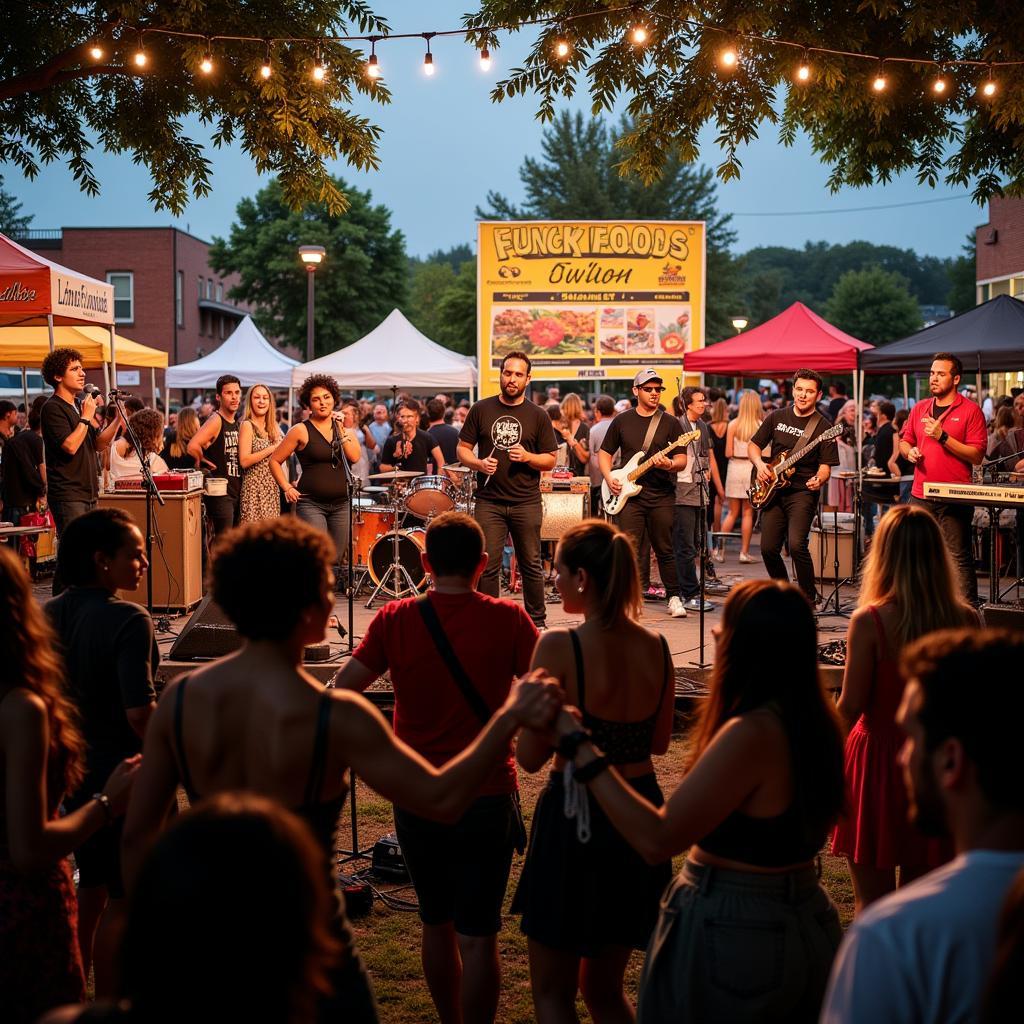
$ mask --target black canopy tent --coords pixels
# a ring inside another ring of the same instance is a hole
[[[965,372],[1007,372],[1024,368],[1024,302],[1005,295],[1000,295],[963,313],[939,322],[901,340],[860,353],[860,370],[869,373],[904,373],[929,370],[933,354],[942,351],[957,355],[963,363]]]

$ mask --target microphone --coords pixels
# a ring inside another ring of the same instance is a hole
[[[87,384],[83,389],[84,393],[94,398],[99,398],[102,394],[101,389],[95,385]]]
[[[123,399],[134,397],[130,392],[116,388],[111,390],[110,397],[115,397]]]

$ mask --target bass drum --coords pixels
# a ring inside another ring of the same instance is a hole
[[[392,565],[394,558],[394,539],[397,535],[398,561],[414,582],[417,591],[424,591],[427,581],[427,574],[423,568],[420,556],[425,550],[425,529],[415,528],[390,532],[379,538],[373,546],[368,561],[369,574],[375,585],[379,585]],[[391,573],[382,592],[395,597],[412,596],[403,574]]]

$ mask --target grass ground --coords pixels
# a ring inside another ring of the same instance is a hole
[[[353,923],[362,955],[369,966],[380,1005],[382,1024],[422,1024],[437,1019],[423,978],[419,957],[420,928],[417,914],[392,911],[376,900],[371,915]],[[534,1018],[530,990],[526,939],[519,930],[518,919],[506,916],[499,940],[503,977],[498,1020],[504,1024],[530,1024]],[[391,805],[362,784],[358,785],[359,840],[364,849],[380,836],[392,830]],[[822,853],[823,879],[846,927],[852,915],[853,895],[845,860]],[[656,770],[664,792],[672,791],[681,774],[685,750],[685,739],[676,736],[666,756],[657,759]],[[528,827],[536,799],[547,775],[544,771],[532,776],[521,774],[523,806]],[[634,1001],[643,954],[634,953],[627,974],[627,990]],[[522,857],[514,858],[506,902],[506,911],[521,870]],[[578,1005],[581,1021],[590,1019],[581,1000]],[[351,837],[344,828],[338,838],[346,846]],[[676,858],[677,868],[683,857]]]

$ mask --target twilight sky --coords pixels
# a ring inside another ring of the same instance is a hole
[[[489,84],[526,55],[529,33],[507,36],[488,73],[480,72],[474,52],[457,37],[433,40],[436,75],[428,80],[422,73],[423,41],[405,40],[377,45],[378,58],[394,99],[385,108],[358,97],[356,108],[382,126],[381,171],[361,175],[339,162],[332,171],[366,190],[393,211],[393,225],[405,233],[409,254],[417,255],[475,240],[474,209],[493,188],[515,201],[523,198],[517,170],[525,156],[539,153],[542,127],[535,119],[536,100],[529,96],[495,105],[489,101]],[[966,234],[987,220],[987,209],[975,206],[962,189],[922,187],[909,174],[887,185],[832,194],[825,188],[828,175],[803,139],[789,150],[776,142],[774,129],[767,128],[764,137],[741,152],[742,180],[718,186],[720,208],[734,215],[738,253],[763,244],[801,247],[807,240],[840,243],[858,240],[915,249],[920,255],[957,256]],[[151,186],[147,173],[126,156],[93,155],[103,193],[95,200],[81,193],[65,168],[52,164],[33,182],[24,181],[16,167],[0,165],[6,186],[35,217],[33,227],[176,225],[206,239],[229,232],[237,202],[262,186],[245,153],[235,148],[209,151],[214,165],[212,196],[192,203],[181,219],[153,211],[145,198]],[[378,0],[374,9],[388,18],[393,32],[434,31],[459,27],[466,0],[438,0],[428,5],[409,0]],[[720,157],[708,129],[701,150],[701,160],[715,167]],[[588,110],[582,93],[570,108]],[[203,141],[202,127],[194,125],[194,137]]]

